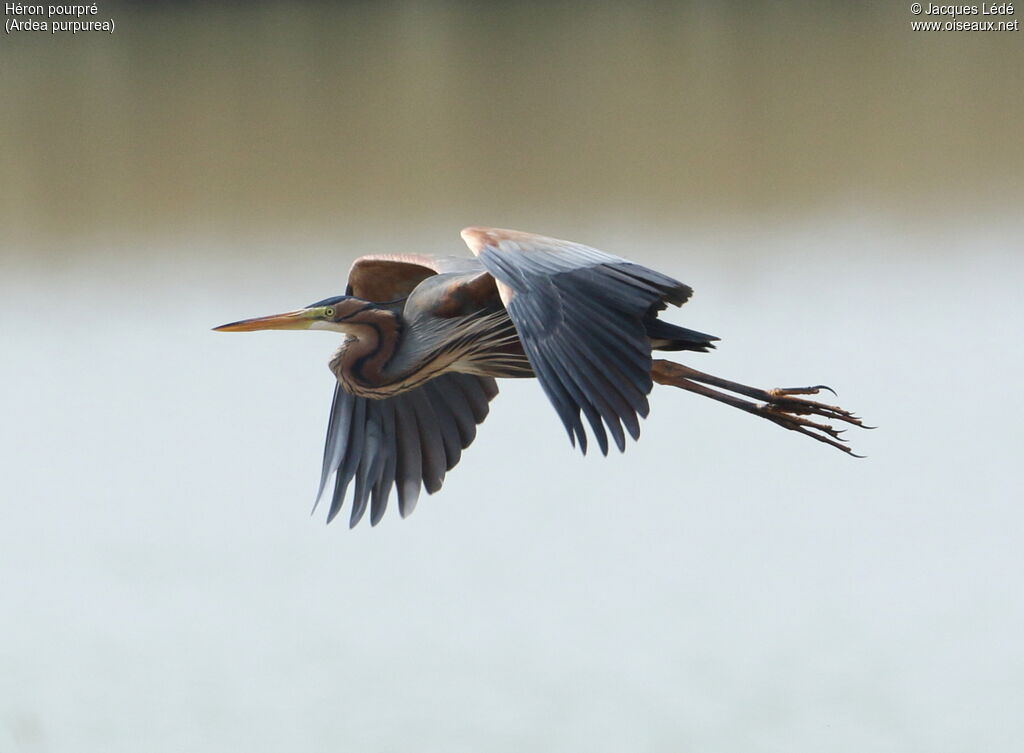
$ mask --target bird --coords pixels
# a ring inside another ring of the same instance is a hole
[[[830,389],[824,385],[764,390],[716,377],[669,360],[653,358],[653,352],[709,352],[720,338],[660,318],[669,305],[680,307],[693,295],[691,287],[665,274],[583,244],[520,231],[470,226],[460,232],[473,257],[396,253],[363,255],[352,263],[345,292],[283,314],[246,319],[215,327],[214,331],[323,330],[345,336],[329,365],[335,381],[315,509],[333,477],[327,523],[339,514],[352,487],[349,528],[356,526],[368,511],[372,527],[382,520],[393,490],[403,519],[414,510],[422,490],[435,494],[473,440],[498,392],[498,378],[536,378],[565,428],[571,444],[586,454],[592,440],[606,456],[612,443],[624,452],[627,435],[636,441],[650,409],[648,397],[655,382],[677,387],[723,402],[853,454],[829,419],[863,427],[863,421],[849,411],[804,397]]]

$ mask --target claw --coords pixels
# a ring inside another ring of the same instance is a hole
[[[816,385],[812,386],[795,388],[775,388],[768,391],[769,394],[774,397],[783,397],[793,395],[800,395],[819,394],[821,390],[826,390],[834,395],[838,397],[837,391],[826,385]]]

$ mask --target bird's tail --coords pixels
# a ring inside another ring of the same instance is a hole
[[[714,342],[720,339],[717,337],[675,325],[661,320],[653,316],[648,316],[644,321],[647,336],[651,339],[652,348],[665,351],[680,351],[685,350],[703,352],[715,348]]]

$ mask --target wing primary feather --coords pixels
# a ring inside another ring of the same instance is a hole
[[[587,449],[587,436],[580,420],[580,407],[557,375],[553,364],[547,359],[542,350],[544,340],[534,335],[545,330],[538,325],[534,312],[536,306],[517,298],[512,300],[507,308],[520,336],[520,340],[529,361],[537,374],[540,385],[561,419],[569,437],[572,446],[577,446],[577,440],[581,451],[585,456]]]
[[[587,436],[580,418],[580,408],[559,376],[554,365],[541,353],[539,343],[532,341],[523,341],[524,348],[539,378],[540,385],[562,421],[573,447],[579,446],[582,454],[586,455],[588,443]]]
[[[614,400],[616,414],[629,422],[627,426],[635,439],[639,430],[639,424],[631,413],[635,412],[645,416],[650,408],[646,397],[653,385],[650,375],[651,356],[649,347],[643,348],[633,347],[629,341],[608,339],[607,328],[600,326],[586,328],[581,321],[579,338],[572,340],[578,363],[585,362],[589,365],[581,371],[589,375],[596,387],[603,385],[605,393]],[[631,409],[626,411],[620,403],[621,398]]]
[[[395,403],[395,412],[396,440],[398,451],[398,460],[396,468],[396,482],[400,515],[404,518],[411,514],[418,499],[422,477],[422,460],[419,439],[419,430],[416,424],[416,414],[409,402],[403,399]]]
[[[572,342],[581,350],[598,351],[605,361],[598,366],[603,371],[609,367],[614,368],[616,372],[628,377],[629,383],[643,396],[650,392],[653,382],[650,376],[651,360],[650,348],[645,339],[642,345],[635,345],[631,342],[610,338],[608,329],[602,326],[586,327],[581,325]]]
[[[472,412],[475,423],[478,424],[484,420],[489,410],[488,397],[479,379],[471,378],[458,380],[457,383],[460,387]]]
[[[637,368],[599,338],[595,338],[589,343],[591,347],[581,350],[594,369],[607,375],[607,381],[614,384],[636,413],[641,413],[647,409],[647,394],[654,382],[648,383],[650,376],[650,367]],[[645,361],[650,364],[650,358],[646,357]]]
[[[376,526],[384,515],[395,479],[398,451],[396,442],[395,411],[393,403],[387,400],[380,401],[379,413],[382,430],[382,440],[384,460],[380,476],[372,491],[370,519],[371,526]]]
[[[313,507],[314,513],[324,491],[328,477],[337,470],[345,451],[355,397],[344,391],[340,384],[336,382],[333,396],[325,445],[321,477]]]
[[[366,480],[362,475],[358,475],[355,480],[352,504],[349,523],[349,529],[354,528],[365,512],[368,499],[371,489],[367,484]]]
[[[429,495],[435,493],[441,488],[445,473],[444,445],[436,412],[427,398],[424,390],[416,390],[408,393],[408,399],[412,402],[417,418],[416,423],[418,428],[421,452],[421,465],[423,484]]]
[[[365,513],[373,486],[379,477],[382,469],[384,454],[382,450],[383,438],[382,434],[378,401],[367,402],[367,418],[362,458],[356,476],[349,525],[350,529],[355,527]]]
[[[565,386],[575,403],[583,412],[589,423],[603,455],[607,455],[608,449],[608,440],[602,424],[600,416],[577,379],[576,374],[571,364],[563,355],[563,348],[558,346],[550,347],[545,343],[541,350],[545,358],[549,360],[555,368],[563,385]]]
[[[329,524],[342,508],[346,491],[357,469],[362,456],[363,448],[363,439],[365,427],[366,399],[355,399],[354,406],[350,423],[346,452],[335,478],[335,487],[327,520]]]
[[[471,408],[460,384],[451,384],[451,393],[445,393],[450,399],[451,416],[458,431],[460,443],[463,448],[467,447],[475,438],[477,425]]]
[[[448,396],[449,389],[444,386],[439,385],[436,379],[423,386],[429,402],[434,406],[439,431],[442,441],[445,459],[444,468],[446,472],[452,469],[458,462],[461,456],[461,445],[460,434],[456,421],[453,408]]]
[[[337,474],[335,477],[330,506],[328,512],[326,523],[330,524],[338,514],[343,506],[344,496],[344,489],[341,482],[341,475]]]
[[[630,416],[635,422],[635,414],[632,407],[613,382],[607,378],[603,366],[594,363],[593,355],[585,348],[577,348],[578,358],[574,372],[581,386],[585,387],[595,406],[601,415],[620,452],[625,451],[625,438],[621,424]],[[586,363],[585,369],[580,367]]]
[[[497,382],[493,377],[466,377],[472,379],[477,383],[488,402],[496,397],[499,393]]]

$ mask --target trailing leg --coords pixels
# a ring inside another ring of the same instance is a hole
[[[817,416],[830,421],[839,421],[866,429],[860,418],[845,409],[797,396],[818,394],[823,390],[834,391],[823,385],[798,388],[780,388],[765,390],[722,379],[671,361],[657,359],[652,362],[651,376],[655,382],[684,389],[724,403],[825,443],[856,457],[862,457],[854,453],[841,436],[843,430],[835,428],[828,423],[809,419],[805,416]],[[758,403],[727,394],[729,392],[763,401]]]

